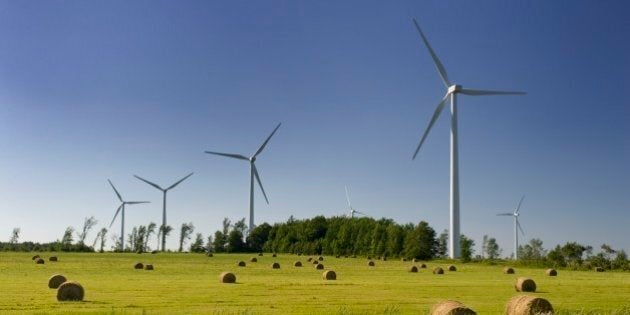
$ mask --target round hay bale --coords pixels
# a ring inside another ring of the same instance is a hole
[[[328,270],[324,272],[323,272],[322,276],[324,280],[336,280],[336,273],[332,270]]]
[[[250,262],[257,262],[257,258],[255,257],[251,257],[250,260]]]
[[[53,262],[57,262],[58,261],[58,257],[56,256],[51,256],[50,258],[49,256],[49,261]]]
[[[154,270],[154,266],[151,264],[146,264],[144,267],[145,270]]]
[[[433,269],[433,274],[444,274],[444,270],[441,267],[437,267]]]
[[[371,256],[367,256],[367,259],[370,260],[372,259]]]
[[[420,268],[427,268],[426,264],[422,263],[421,265],[420,263]]]
[[[41,255],[35,255],[31,257],[33,258],[32,259],[33,261],[41,257],[39,256]]]
[[[408,268],[408,272],[416,273],[418,272],[418,268],[416,266],[412,266]]]
[[[401,258],[401,262],[405,262],[408,260],[405,258]]]
[[[151,250],[151,254],[156,254],[159,252],[157,250],[153,250],[152,252]]]
[[[139,262],[138,262],[134,265],[134,269],[143,269],[144,267],[143,263]]]
[[[603,272],[605,271],[603,267],[596,267],[595,270],[597,272]]]
[[[448,271],[457,271],[457,270],[456,266],[452,265],[449,265],[448,267]]]
[[[49,278],[48,285],[49,288],[56,289],[63,283],[67,281],[66,277],[57,273]]]
[[[319,261],[316,259],[315,258],[312,262],[313,265],[319,264]]]
[[[207,257],[213,257],[213,253],[207,253]]]
[[[524,277],[519,277],[516,282],[515,287],[516,291],[521,292],[535,292],[536,290],[536,283],[532,279]]]
[[[236,281],[236,277],[233,273],[229,272],[224,272],[220,274],[220,283],[235,283]]]
[[[314,259],[312,257],[308,257],[307,261],[310,262]]]
[[[337,258],[337,259],[341,257],[340,255],[336,255],[335,258]]]
[[[412,261],[414,263],[416,263],[420,261],[416,258],[413,258]]]
[[[432,307],[430,314],[433,315],[476,315],[476,312],[457,301],[450,300],[446,300],[438,303]]]
[[[84,289],[79,283],[72,281],[67,281],[63,283],[58,287],[57,296],[57,301],[82,301],[84,297]]]
[[[318,264],[314,267],[318,270],[322,270],[324,269],[324,265],[320,263]]]
[[[505,267],[503,270],[503,273],[506,274],[514,274],[514,272],[515,272],[513,268],[509,267]]]
[[[276,258],[274,257],[277,257],[277,255],[278,254],[274,253],[273,252],[272,257]]]
[[[381,259],[383,261],[387,261],[387,257],[386,256],[382,256]]]
[[[299,261],[295,261],[294,263],[294,267],[302,267],[302,263]]]
[[[372,267],[376,266],[375,265],[374,261],[370,261],[372,260],[368,261],[368,266]]]
[[[512,297],[506,306],[505,314],[514,315],[544,314],[554,314],[553,308],[550,302],[543,298],[536,297],[532,296],[522,295]]]
[[[551,276],[557,276],[557,272],[556,270],[551,268],[552,269],[547,269],[546,271],[546,275]]]
[[[324,257],[323,256],[319,256],[317,259],[317,260],[322,261],[324,260]]]
[[[275,262],[271,265],[272,269],[280,269],[280,264],[276,262]]]
[[[262,252],[257,255],[259,256],[263,256],[263,253]]]
[[[35,262],[37,263],[35,264],[44,264],[45,262],[43,258],[37,258]]]
[[[237,264],[237,266],[241,267],[245,267],[246,265],[247,264],[243,261],[239,261]]]

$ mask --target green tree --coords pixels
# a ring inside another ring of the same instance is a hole
[[[84,246],[86,237],[89,232],[98,222],[92,215],[91,217],[87,218],[84,219],[84,223],[82,229],[80,233],[77,233],[78,239],[78,245],[80,246]]]
[[[156,243],[160,244],[160,240],[162,239],[162,235],[165,238],[172,232],[173,228],[169,225],[161,225],[158,232],[157,238],[158,242]],[[163,250],[164,252],[164,249]]]
[[[72,244],[74,240],[73,238],[74,228],[70,226],[68,227],[67,227],[62,238],[61,243],[61,249],[64,251],[70,251],[72,247]]]
[[[180,230],[179,247],[178,251],[181,252],[183,251],[183,246],[186,240],[190,239],[192,234],[194,231],[194,226],[192,222],[188,223],[183,223]]]
[[[225,252],[225,247],[227,240],[226,235],[221,231],[216,231],[215,234],[212,248],[213,246],[214,251],[218,253]]]
[[[425,221],[421,221],[412,232],[408,234],[405,240],[405,244],[404,251],[406,256],[425,260],[433,258],[435,255],[437,247],[437,242],[435,238],[436,233]]]
[[[243,241],[243,235],[241,231],[241,230],[236,229],[232,229],[229,233],[228,235],[227,252],[234,253],[239,252],[243,252],[245,249],[245,244]]]
[[[529,241],[526,245],[519,246],[518,255],[521,260],[543,260],[546,255],[546,250],[544,250],[542,240],[535,238]]]
[[[19,237],[21,230],[19,227],[17,227],[12,230],[11,238],[10,236],[9,243],[10,245],[12,250],[17,250],[19,241]]]
[[[447,257],[448,243],[448,230],[445,229],[439,236],[437,242],[438,243],[436,253],[436,257],[443,258]]]
[[[484,238],[486,242],[485,247],[485,252],[484,254],[487,259],[496,259],[500,256],[502,251],[501,250],[495,238],[487,238],[484,234]]]
[[[202,233],[197,233],[196,236],[195,240],[191,243],[190,248],[190,252],[198,253],[202,253],[206,251],[203,245],[204,240],[203,239]]]
[[[247,238],[247,246],[250,250],[255,252],[259,252],[263,251],[263,248],[269,237],[269,234],[272,228],[267,222],[257,226],[252,230],[251,230],[250,234]]]
[[[152,234],[154,234],[157,227],[156,223],[152,222],[150,222],[146,229],[146,234],[144,238],[143,251],[150,251],[150,249],[148,245],[148,243]],[[159,242],[159,240],[157,244],[158,244],[157,248],[159,248]]]
[[[461,234],[460,237],[461,259],[462,262],[470,262],[474,253],[474,246],[475,244],[474,240],[470,239],[463,234]]]

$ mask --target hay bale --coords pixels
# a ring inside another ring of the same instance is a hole
[[[370,260],[372,259],[371,256],[367,256],[367,259]]]
[[[237,264],[237,266],[241,267],[245,267],[246,265],[247,264],[243,261],[239,261]]]
[[[416,263],[420,261],[416,258],[413,258],[412,261],[414,263]]]
[[[433,315],[476,315],[476,312],[457,301],[451,300],[447,300],[438,303],[432,307],[430,314]]]
[[[317,259],[317,260],[322,261],[324,260],[324,257],[323,256],[319,256]]]
[[[310,262],[314,259],[312,257],[308,257],[307,261]]]
[[[319,264],[319,261],[316,259],[315,258],[312,262],[313,265]]]
[[[207,253],[207,257],[213,257],[213,253]]]
[[[82,301],[84,297],[84,290],[82,286],[78,283],[73,281],[67,281],[63,283],[58,287],[57,296],[57,301]]]
[[[151,264],[146,264],[144,267],[145,270],[154,270],[154,266]]]
[[[322,276],[324,280],[336,280],[336,273],[332,270],[328,270],[324,272],[323,272]]]
[[[505,267],[503,270],[503,273],[506,274],[514,274],[514,272],[515,272],[513,268],[509,267]]]
[[[603,267],[596,267],[595,270],[597,272],[603,272],[605,271]]]
[[[263,253],[262,252],[257,255],[259,256],[263,256]]]
[[[229,272],[224,272],[220,274],[220,283],[235,283],[236,281],[236,277],[233,273]]]
[[[34,261],[39,258],[40,258],[40,255],[35,255],[33,256],[32,257],[33,262]]]
[[[339,259],[340,257],[340,255],[336,255],[335,258]]]
[[[35,260],[36,264],[44,264],[45,262],[43,258],[37,258],[36,262]]]
[[[143,263],[139,262],[138,262],[134,265],[134,269],[143,269],[144,267]]]
[[[257,262],[257,258],[255,257],[251,257],[250,260],[250,262]]]
[[[405,258],[401,258],[401,262],[405,262],[408,260]]]
[[[427,268],[426,264],[422,263],[421,265],[420,263],[420,268]]]
[[[318,264],[314,267],[318,270],[322,270],[324,269],[324,265],[320,263]]]
[[[412,266],[408,268],[408,272],[416,273],[418,272],[418,268],[416,266]]]
[[[56,289],[63,283],[67,281],[66,277],[57,273],[49,278],[48,285],[49,288]]]
[[[153,250],[152,252],[151,250],[151,254],[156,254],[159,252],[157,250]]]
[[[274,253],[273,252],[272,257],[276,258],[274,257],[277,257],[277,255],[278,254]]]
[[[381,259],[383,261],[387,261],[387,257],[386,256],[382,256]]]
[[[547,269],[546,271],[546,275],[551,276],[557,276],[557,271],[555,269],[551,268],[552,269]]]
[[[374,267],[375,265],[374,261],[369,260],[367,265],[371,267]]]
[[[276,262],[275,262],[271,265],[272,269],[280,269],[280,264]]]
[[[444,270],[441,267],[437,267],[433,269],[433,274],[444,274]]]
[[[457,271],[457,270],[456,266],[452,265],[449,265],[448,267],[448,271]]]
[[[518,315],[541,314],[553,314],[554,312],[552,305],[546,299],[532,296],[522,295],[512,297],[506,306],[505,314],[512,315]]]
[[[302,263],[299,261],[295,261],[294,263],[294,267],[302,267]]]
[[[532,279],[524,277],[518,277],[516,284],[515,282],[515,287],[516,291],[521,292],[535,292],[536,290],[536,283]]]
[[[50,258],[49,256],[49,261],[53,262],[57,262],[58,261],[58,257],[56,256],[51,256]]]

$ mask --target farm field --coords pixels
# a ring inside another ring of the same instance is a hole
[[[274,258],[269,253],[261,257],[254,254],[218,254],[213,257],[195,254],[160,253],[156,254],[80,253],[39,253],[47,262],[40,266],[31,261],[32,253],[0,253],[0,313],[28,313],[183,314],[427,314],[432,305],[441,300],[452,299],[458,300],[481,314],[502,314],[507,301],[516,294],[514,284],[518,276],[533,277],[538,287],[536,295],[550,301],[558,314],[630,314],[630,273],[559,270],[557,278],[545,276],[544,269],[517,268],[515,275],[502,274],[502,266],[454,263],[459,270],[441,275],[431,274],[431,268],[441,266],[446,270],[451,261],[426,261],[427,269],[419,269],[418,273],[406,272],[413,263],[395,260],[381,261],[375,260],[376,267],[368,267],[366,258],[337,258],[325,256],[323,263],[326,270],[331,269],[337,273],[337,281],[322,280],[322,270],[317,270],[307,260],[308,256],[281,254]],[[47,288],[48,278],[56,272],[81,283],[85,289],[85,302],[57,302],[56,290]],[[236,284],[219,284],[219,274],[224,271],[232,271],[238,279]],[[156,268],[152,271],[133,269],[135,262],[151,263]],[[51,254],[60,257],[58,262],[47,261]],[[272,262],[280,262],[281,269],[271,269]],[[247,267],[236,267],[238,260],[246,261]],[[292,267],[295,260],[303,262],[302,268]],[[256,257],[259,262],[249,262],[250,257]]]

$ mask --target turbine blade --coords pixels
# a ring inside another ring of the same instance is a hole
[[[194,174],[194,172],[192,172],[186,176],[175,183],[164,190],[169,190],[175,187],[182,182]]]
[[[133,176],[140,180],[158,189],[159,190],[163,190],[161,191],[165,190],[158,185],[147,180],[140,177],[136,175]]]
[[[123,202],[123,200],[121,196],[114,186],[112,182],[108,179],[108,181],[111,186],[115,192],[120,201]]]
[[[252,166],[254,170],[254,175],[262,192],[267,204],[269,204],[269,202],[261,181],[259,174],[255,165],[255,164],[252,163]]]
[[[513,213],[499,213],[501,214],[497,214],[497,216],[513,216]]]
[[[449,94],[447,93],[438,105],[430,121],[428,126],[423,135],[415,151],[412,159],[415,159],[420,149],[432,127],[442,111],[443,110],[446,103],[447,97],[448,99]]]
[[[448,87],[451,85],[444,67],[430,45],[427,39],[414,17],[413,21],[415,26],[430,54],[441,78],[446,87]]]
[[[493,95],[525,95],[526,93],[527,92],[513,91],[504,91],[484,90],[472,89],[462,88],[459,92],[459,93],[472,96]]]
[[[353,209],[352,208],[350,199],[349,195],[348,190],[346,185],[345,188],[346,197],[349,209],[351,209],[353,211],[355,210]]]
[[[263,150],[269,141],[281,125],[281,123],[279,123],[268,137],[259,148],[253,156],[254,157],[258,156]]]
[[[237,159],[245,160],[249,160],[250,159],[244,156],[239,154],[220,153],[220,152],[205,151],[205,153],[210,154],[216,155],[229,157]]]
[[[150,203],[149,201],[133,201],[129,202],[125,202],[125,204],[134,205],[132,204],[137,204]]]
[[[122,207],[123,207],[123,204],[121,204],[118,208],[109,226],[110,229],[113,224]]]
[[[525,195],[523,195],[519,202],[519,203],[515,212],[517,214],[518,214],[523,201],[525,197]]]
[[[517,222],[517,226],[523,236],[525,236],[525,234],[518,220],[515,222]]]
[[[366,216],[368,216],[366,214],[359,211],[354,210],[356,211],[353,212]]]

